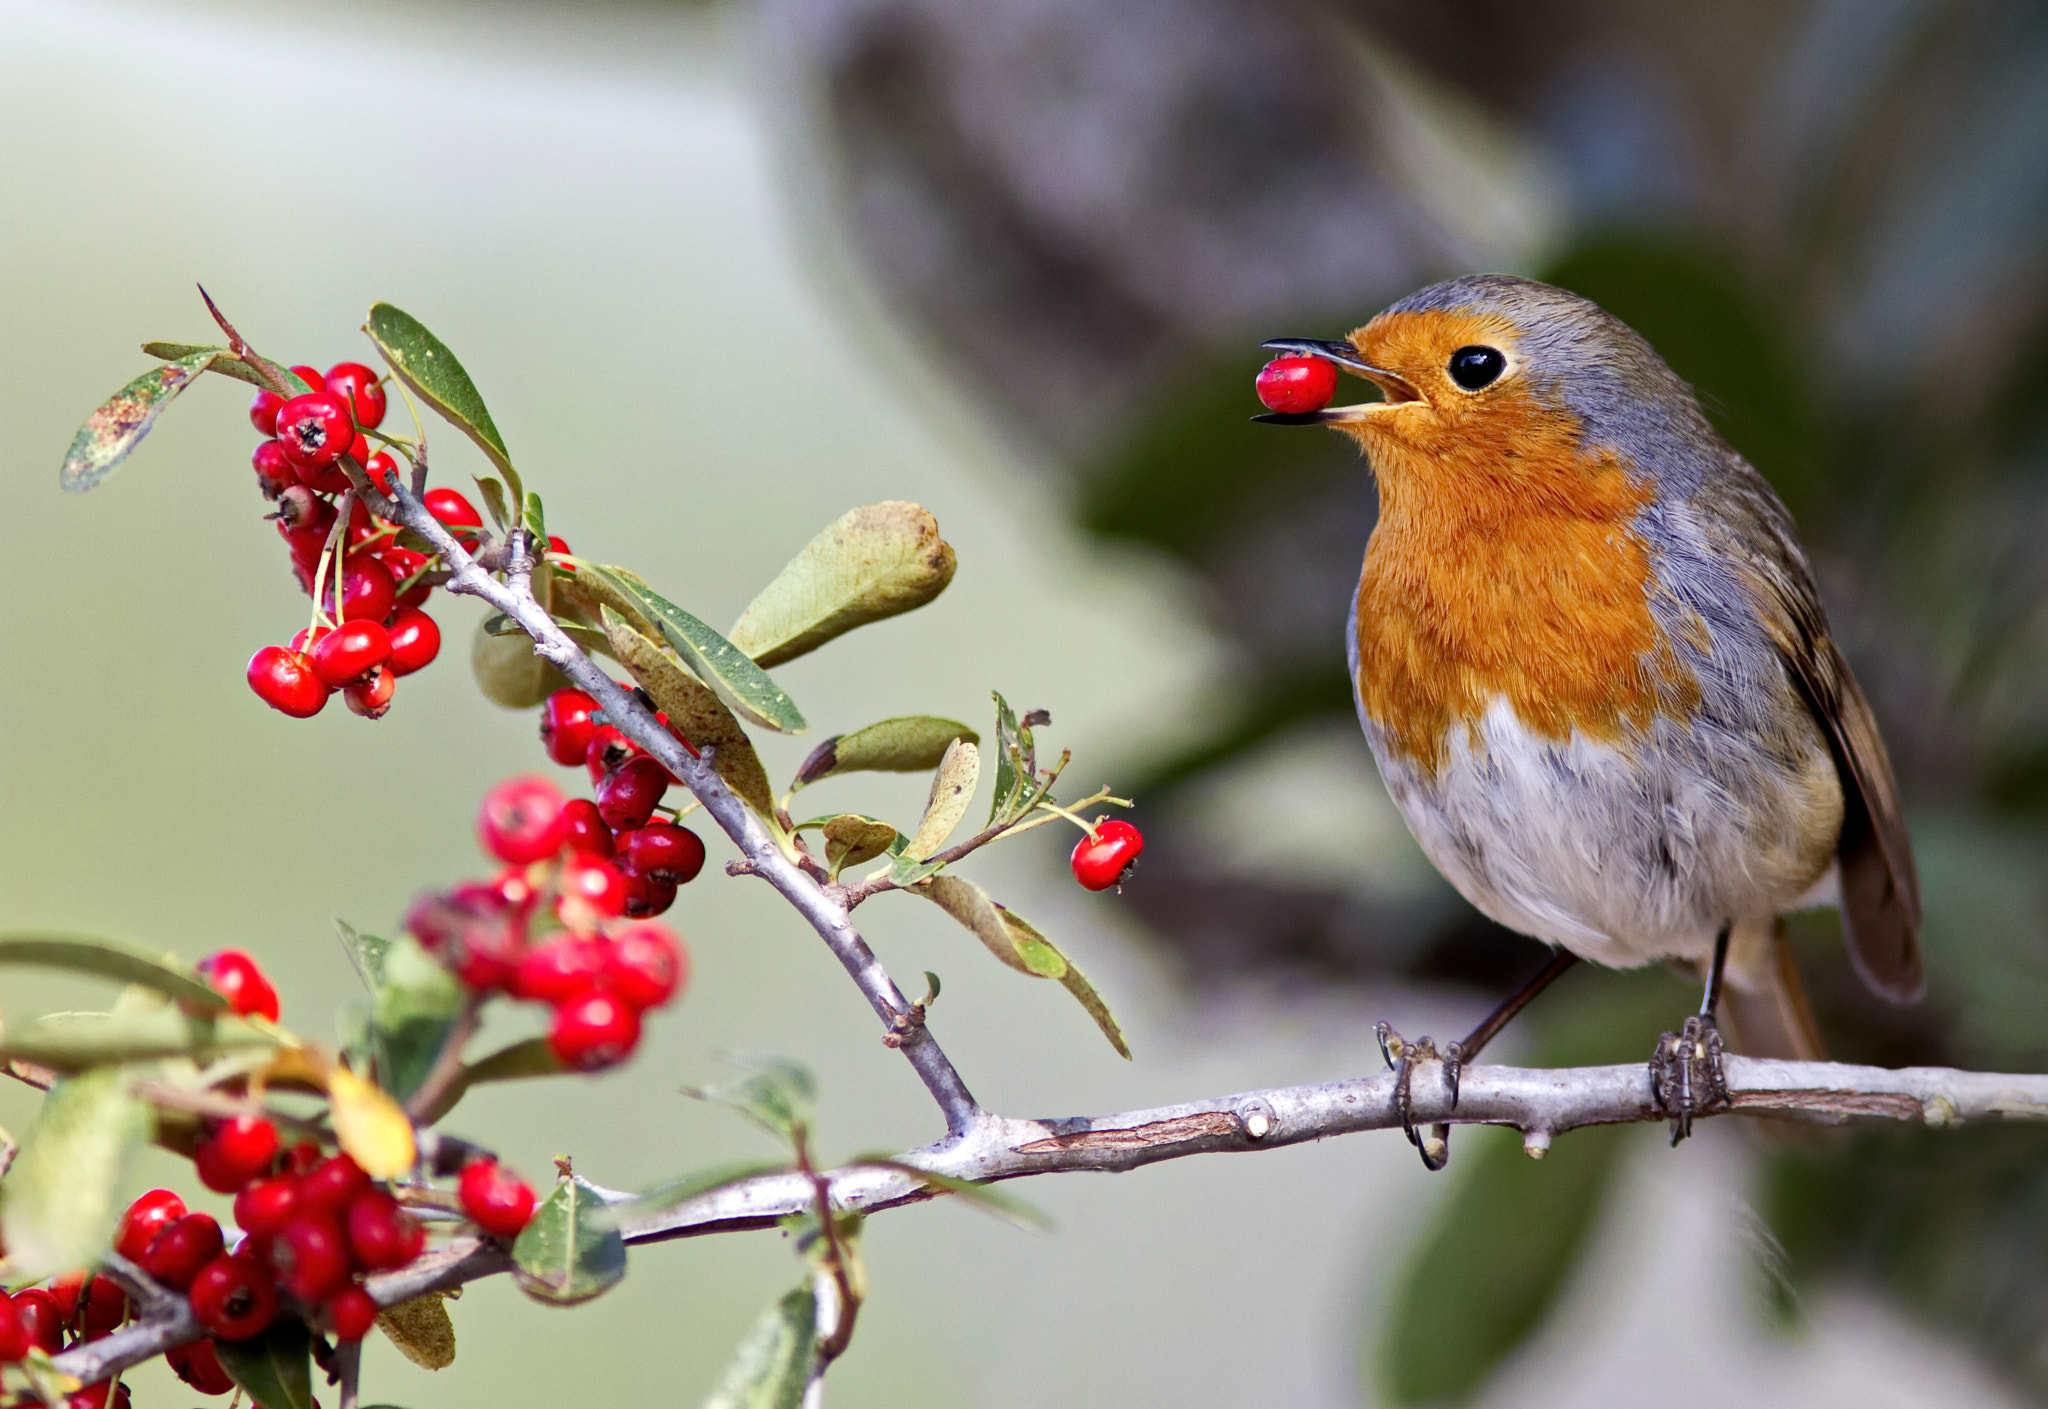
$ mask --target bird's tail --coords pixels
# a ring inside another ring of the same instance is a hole
[[[1731,934],[1721,1015],[1731,1049],[1751,1057],[1812,1061],[1824,1059],[1824,1047],[1791,952],[1783,918],[1737,923]]]

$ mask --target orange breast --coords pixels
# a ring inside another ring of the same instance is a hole
[[[1398,753],[1434,772],[1442,763],[1452,727],[1474,727],[1495,699],[1505,699],[1529,730],[1561,741],[1575,732],[1612,743],[1647,725],[1658,708],[1683,711],[1698,701],[1698,685],[1675,655],[1648,609],[1653,582],[1650,549],[1630,524],[1652,493],[1615,454],[1581,455],[1575,418],[1521,393],[1449,425],[1421,404],[1395,408],[1348,427],[1371,456],[1381,492],[1381,517],[1368,548],[1357,603],[1358,680],[1363,709]]]

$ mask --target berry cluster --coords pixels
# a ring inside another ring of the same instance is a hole
[[[370,367],[344,361],[323,374],[308,365],[291,368],[313,391],[287,399],[265,390],[251,404],[250,420],[263,436],[252,459],[262,493],[277,504],[273,516],[301,589],[318,600],[314,623],[287,646],[267,645],[253,656],[246,671],[250,686],[268,705],[296,718],[317,714],[337,689],[352,711],[370,718],[380,718],[390,706],[398,678],[421,669],[438,655],[441,632],[421,607],[432,588],[423,578],[438,563],[421,552],[397,545],[397,529],[352,499],[349,522],[340,538],[330,581],[322,577],[321,563],[340,511],[335,499],[351,486],[341,462],[348,455],[387,490],[395,483],[397,463],[387,450],[371,451],[367,434],[383,422],[387,406],[385,389]],[[430,509],[456,533],[480,531],[481,519],[465,498],[453,490],[435,489],[425,497]]]
[[[328,1153],[309,1139],[286,1148],[274,1122],[260,1115],[241,1115],[207,1123],[192,1152],[196,1173],[207,1189],[234,1196],[233,1215],[241,1234],[232,1244],[214,1216],[190,1210],[179,1193],[153,1189],[130,1204],[117,1227],[113,1249],[160,1284],[183,1294],[210,1337],[169,1351],[166,1359],[186,1384],[204,1394],[224,1394],[236,1388],[214,1349],[216,1340],[241,1341],[262,1333],[281,1312],[295,1314],[344,1342],[360,1340],[374,1324],[378,1309],[360,1282],[363,1274],[406,1267],[425,1249],[426,1228],[345,1152]],[[0,1299],[0,1364],[19,1360],[37,1349],[49,1354],[109,1333],[127,1321],[131,1307],[121,1289],[105,1276],[79,1270]],[[457,1189],[462,1210],[485,1234],[515,1238],[532,1216],[537,1200],[531,1187],[491,1158],[476,1158],[462,1168]],[[195,968],[237,1013],[277,1020],[277,992],[249,954],[225,949],[202,960]],[[65,1409],[110,1409],[108,1381],[72,1394]],[[117,1409],[128,1403],[125,1385],[111,1404]]]
[[[650,919],[671,905],[678,886],[696,877],[705,859],[703,843],[692,831],[653,817],[670,776],[650,759],[636,754],[609,771],[598,787],[599,801],[570,800],[543,778],[508,779],[488,792],[478,813],[478,841],[504,868],[490,881],[470,882],[416,902],[404,921],[409,932],[475,994],[499,992],[552,1007],[549,1045],[565,1067],[598,1071],[624,1061],[638,1045],[643,1012],[671,1001],[687,979],[687,952],[671,929]]]

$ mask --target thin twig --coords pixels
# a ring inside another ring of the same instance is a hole
[[[406,1115],[416,1123],[422,1122],[461,1077],[464,1069],[463,1053],[480,1026],[483,995],[472,992],[449,1028],[432,1068],[405,1104]]]
[[[497,581],[431,514],[418,497],[401,485],[388,501],[370,486],[372,509],[403,524],[431,544],[450,567],[449,591],[479,597],[514,621],[535,643],[535,652],[599,701],[607,719],[684,783],[740,850],[753,873],[762,876],[805,918],[849,973],[888,1029],[911,1007],[850,920],[845,906],[789,856],[749,807],[720,780],[709,758],[697,756],[657,721],[651,711],[581,651],[525,587]],[[927,1027],[918,1027],[899,1047],[941,1108],[952,1136],[963,1135],[980,1113],[970,1091]],[[352,481],[360,468],[343,457]]]
[[[811,1184],[815,1213],[826,1248],[825,1265],[834,1282],[838,1301],[832,1332],[817,1345],[819,1371],[843,1354],[850,1344],[860,1304],[853,1283],[844,1245],[838,1234],[829,1178],[817,1171],[811,1159],[807,1135],[799,1129],[795,1141],[795,1151],[800,1173]]]

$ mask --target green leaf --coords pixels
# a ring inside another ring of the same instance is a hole
[[[503,484],[493,476],[474,476],[473,480],[478,487],[494,523],[502,532],[512,527],[512,519]]]
[[[484,620],[479,622],[471,644],[471,666],[474,679],[485,697],[502,708],[521,710],[536,707],[556,690],[568,686],[568,680],[551,664],[535,653],[532,641],[522,633],[494,636]]]
[[[382,981],[384,964],[393,942],[388,939],[360,933],[337,916],[333,921],[338,936],[352,964],[367,987],[374,992]]]
[[[515,1281],[532,1299],[555,1305],[573,1305],[592,1299],[622,1280],[626,1271],[626,1250],[614,1213],[592,1184],[573,1174],[561,1180],[514,1243]]]
[[[935,877],[915,890],[932,901],[982,941],[991,953],[1011,968],[1034,977],[1057,979],[1066,973],[1066,963],[1058,950],[1037,931],[994,902],[979,885],[963,877],[948,874]]]
[[[989,825],[1003,825],[1015,820],[1029,810],[1043,791],[1037,776],[1032,724],[1049,722],[1049,716],[1040,711],[1028,712],[1021,723],[1001,693],[992,693],[997,706],[996,776]]]
[[[1034,977],[1057,980],[1077,999],[1116,1051],[1128,1061],[1131,1056],[1125,1037],[1105,1001],[1075,965],[1042,933],[1016,913],[996,903],[978,885],[954,874],[939,875],[914,888],[916,892],[933,901],[982,941],[991,952],[1011,968]]]
[[[529,492],[525,497],[522,513],[522,523],[527,532],[533,536],[536,553],[547,553],[549,536],[547,531],[542,500],[538,494]]]
[[[714,768],[720,777],[765,820],[774,821],[775,809],[769,778],[748,735],[717,695],[682,666],[674,654],[633,626],[607,602],[599,607],[612,653],[669,718],[670,726],[699,749],[714,749]]]
[[[861,864],[878,856],[904,840],[893,825],[858,814],[840,814],[822,819],[828,868],[834,877],[846,866]]]
[[[374,998],[372,1029],[377,1082],[401,1103],[409,1098],[429,1073],[465,1000],[465,993],[453,976],[409,935],[389,944]]]
[[[207,352],[215,353],[215,359],[208,365],[207,370],[241,380],[260,389],[270,389],[270,383],[262,370],[234,355],[230,349],[216,346],[161,342],[143,344],[141,351],[165,361],[176,362]]]
[[[799,1409],[813,1367],[816,1312],[814,1295],[807,1285],[789,1291],[760,1318],[739,1347],[717,1385],[702,1403],[700,1409]]]
[[[1070,959],[1066,959],[1066,969],[1059,979],[1063,986],[1075,997],[1119,1055],[1128,1061],[1132,1056],[1120,1026],[1106,1002],[1092,984]]]
[[[118,1197],[131,1156],[154,1135],[152,1108],[129,1093],[136,1074],[118,1067],[104,1067],[58,1081],[51,1089],[6,1178],[0,1204],[0,1238],[9,1252],[9,1281],[25,1282],[92,1264],[107,1250],[124,1205]]]
[[[415,318],[390,304],[378,303],[371,309],[364,328],[398,378],[442,416],[463,431],[503,473],[515,502],[524,502],[523,485],[480,394],[454,354]]]
[[[703,622],[666,600],[627,570],[589,564],[578,571],[578,579],[592,578],[628,599],[676,653],[683,663],[743,720],[778,732],[797,735],[809,727],[793,701],[755,662]]]
[[[0,965],[21,964],[60,968],[149,987],[200,1012],[213,1013],[225,1010],[226,1002],[214,989],[192,976],[107,941],[59,934],[24,933],[0,936]]]
[[[172,1005],[107,1012],[51,1015],[24,1026],[8,1028],[0,1038],[0,1056],[33,1062],[63,1072],[76,1072],[113,1063],[180,1056],[206,1060],[232,1050],[280,1046],[276,1034],[229,1014],[217,1019],[191,1016]]]
[[[305,1325],[294,1316],[285,1313],[258,1336],[246,1341],[215,1340],[215,1347],[222,1366],[254,1403],[265,1409],[313,1409],[310,1357],[311,1337]]]
[[[967,811],[979,780],[980,760],[977,745],[966,739],[956,739],[948,745],[935,773],[925,814],[901,855],[915,863],[928,860],[941,849]]]
[[[173,362],[164,363],[138,376],[93,412],[76,435],[60,471],[60,488],[70,492],[86,492],[102,481],[151,430],[158,414],[221,354],[212,349],[204,349]]]
[[[797,1131],[813,1128],[817,1083],[808,1068],[792,1060],[774,1057],[727,1058],[732,1065],[750,1069],[751,1074],[733,1082],[709,1088],[685,1088],[685,1094],[726,1105],[747,1117],[778,1138],[793,1143]]]
[[[918,772],[939,767],[949,745],[956,739],[978,744],[980,735],[963,724],[939,717],[918,715],[888,719],[824,741],[806,758],[797,773],[792,791],[836,775],[859,771]]]
[[[853,509],[814,538],[746,609],[732,630],[732,642],[765,668],[793,659],[858,626],[912,610],[934,599],[950,581],[957,563],[952,548],[940,537],[935,517],[917,504],[895,501]]]
[[[929,1171],[887,1155],[864,1155],[848,1161],[848,1167],[865,1167],[889,1169],[912,1177],[932,1188],[956,1195],[1017,1226],[1037,1230],[1050,1230],[1054,1225],[1050,1216],[1028,1202],[986,1183],[979,1183]]]
[[[466,1065],[441,1100],[423,1114],[422,1124],[436,1124],[476,1085],[565,1074],[569,1070],[561,1065],[546,1038],[535,1037],[513,1043],[479,1060]]]

